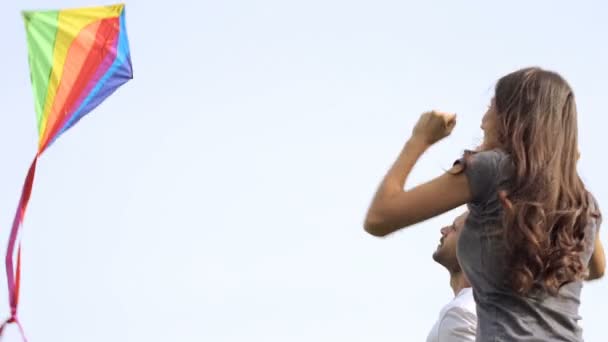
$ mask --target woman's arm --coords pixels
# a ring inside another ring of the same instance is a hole
[[[588,276],[586,280],[593,280],[598,279],[603,277],[605,269],[605,256],[603,246],[600,240],[599,231],[598,231],[595,237],[595,244],[594,251],[589,262],[588,268],[589,272]]]
[[[468,202],[471,198],[468,181],[464,173],[446,173],[426,183],[404,192],[405,182],[413,167],[421,155],[434,143],[449,135],[455,124],[455,116],[434,112],[430,112],[422,115],[411,137],[405,145],[397,159],[384,178],[372,201],[365,220],[365,230],[375,236],[385,236],[397,230],[431,218]]]

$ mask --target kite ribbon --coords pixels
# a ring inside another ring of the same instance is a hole
[[[21,267],[21,243],[18,244],[16,270],[14,267],[13,257],[16,244],[17,245],[19,233],[31,194],[34,180],[37,162],[39,155],[37,153],[30,166],[24,183],[20,200],[18,204],[9,238],[9,240],[5,262],[9,295],[9,300],[11,311],[10,317],[0,326],[0,338],[8,324],[15,323],[18,327],[22,337],[23,341],[27,341],[23,328],[18,318],[18,309],[20,285]]]

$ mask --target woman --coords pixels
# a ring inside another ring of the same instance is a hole
[[[603,272],[604,257],[597,235],[601,219],[599,209],[577,173],[578,148],[577,135],[577,115],[573,92],[565,80],[557,74],[537,68],[526,68],[504,76],[497,83],[494,97],[482,121],[484,141],[480,151],[466,153],[450,171],[426,183],[407,191],[403,190],[408,175],[419,157],[432,145],[450,134],[456,123],[456,115],[429,111],[422,115],[398,158],[383,180],[370,206],[365,223],[365,230],[374,236],[383,236],[438,215],[466,203],[470,212],[458,242],[458,256],[462,267],[473,288],[477,305],[478,322],[477,341],[582,341],[578,312],[582,280],[589,276],[588,267],[596,277]]]

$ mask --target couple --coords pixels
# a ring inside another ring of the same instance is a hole
[[[579,310],[582,281],[589,276],[589,264],[598,257],[603,264],[598,234],[602,216],[595,200],[577,173],[578,152],[577,115],[574,93],[569,85],[559,74],[538,68],[525,68],[506,75],[497,82],[494,96],[480,125],[484,133],[484,140],[480,151],[466,153],[449,171],[434,179],[406,191],[404,187],[407,177],[421,155],[432,145],[450,134],[456,123],[455,115],[432,111],[422,115],[397,159],[382,181],[370,205],[365,221],[365,231],[376,236],[384,236],[467,204],[468,213],[456,245],[459,264],[472,289],[477,317],[476,341],[582,341]]]
[[[469,212],[465,212],[456,218],[451,225],[441,228],[441,236],[440,243],[433,255],[433,259],[447,269],[450,274],[450,284],[455,296],[441,311],[437,320],[428,335],[427,342],[468,342],[475,341],[477,320],[474,297],[471,286],[463,273],[458,261],[456,253],[456,246]],[[592,280],[602,278],[605,268],[603,247],[596,237],[596,246],[589,264],[589,273],[586,280]]]

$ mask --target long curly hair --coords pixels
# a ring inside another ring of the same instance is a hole
[[[557,294],[561,286],[572,281],[583,280],[588,269],[581,257],[586,241],[585,231],[590,220],[600,215],[596,208],[577,171],[578,152],[577,113],[574,94],[570,86],[559,74],[538,68],[525,68],[502,77],[496,85],[494,101],[497,121],[496,125],[498,144],[513,159],[514,173],[508,188],[500,191],[499,196],[504,206],[504,234],[508,248],[512,290],[524,296],[535,290],[543,290],[553,295]]]

